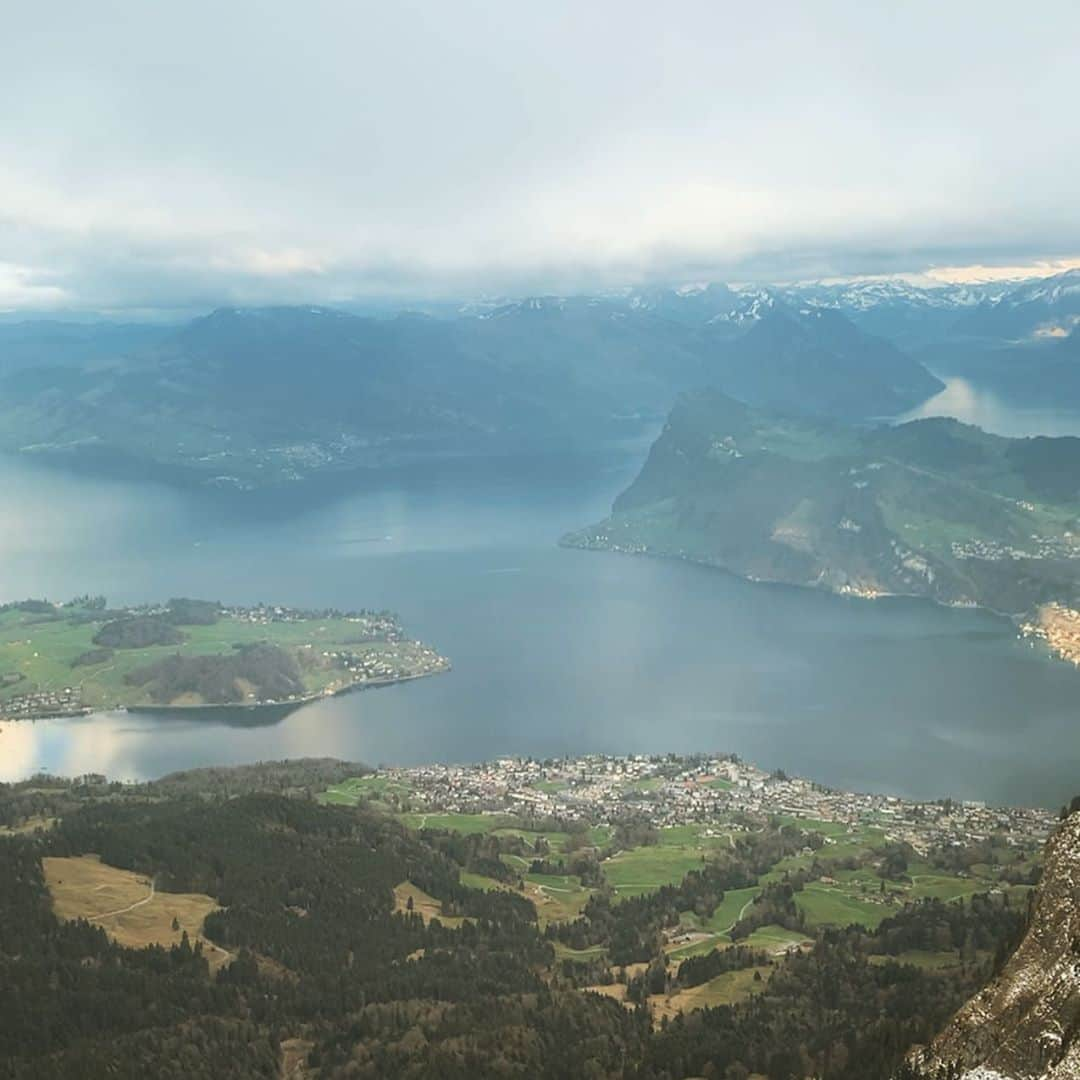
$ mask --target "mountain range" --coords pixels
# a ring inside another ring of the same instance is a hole
[[[753,403],[848,419],[902,412],[941,388],[935,377],[893,345],[862,332],[837,311],[793,308],[769,294],[740,297],[726,319],[676,320],[642,305],[597,298],[534,298],[447,320],[405,313],[389,319],[365,318],[326,308],[223,309],[92,362],[18,364],[0,380],[0,448],[56,459],[116,459],[179,470],[193,477],[246,487],[280,483],[323,470],[374,466],[452,455],[500,454],[596,444],[663,417],[678,393],[698,386],[719,385]]]
[[[1080,269],[1035,282],[964,285],[917,283],[895,278],[753,287],[715,283],[630,289],[594,296],[544,296],[440,308],[438,316],[408,313],[376,318],[323,307],[223,308],[179,326],[4,319],[0,324],[0,450],[106,469],[118,468],[244,488],[281,485],[312,474],[457,459],[590,451],[660,422],[681,393],[709,387],[759,409],[859,424],[903,414],[943,389],[937,374],[966,377],[1028,405],[1080,406]]]

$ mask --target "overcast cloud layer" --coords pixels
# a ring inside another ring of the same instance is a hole
[[[0,50],[0,308],[146,309],[289,300],[345,301],[367,295],[580,289],[651,278],[789,278],[1070,256],[1080,254],[1080,140],[1077,136],[1077,3],[769,3],[517,0],[341,0],[190,0],[168,3],[55,0],[49,4],[5,4]]]

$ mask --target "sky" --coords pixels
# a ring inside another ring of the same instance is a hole
[[[1080,4],[1050,0],[1034,8],[999,1],[770,3],[620,0],[393,0],[192,0],[169,4],[132,0],[19,4],[7,0],[0,43],[0,310],[73,309],[139,312],[258,302],[345,302],[371,296],[444,296],[582,290],[642,281],[773,280],[937,270],[963,278],[968,269],[1080,263],[1080,139],[1076,138],[1076,67]]]

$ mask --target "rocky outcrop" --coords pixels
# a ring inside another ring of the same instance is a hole
[[[966,1005],[936,1040],[912,1056],[906,1077],[925,1080],[1080,1080],[1080,812],[1071,813],[1047,844],[1045,875],[1037,893],[1028,933],[1000,975]]]

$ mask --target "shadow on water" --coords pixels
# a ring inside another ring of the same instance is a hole
[[[137,720],[143,719],[164,725],[173,722],[183,724],[200,724],[248,729],[275,726],[304,706],[304,702],[253,706],[226,705],[201,707],[194,706],[181,708],[145,706],[128,709],[127,714]]]

